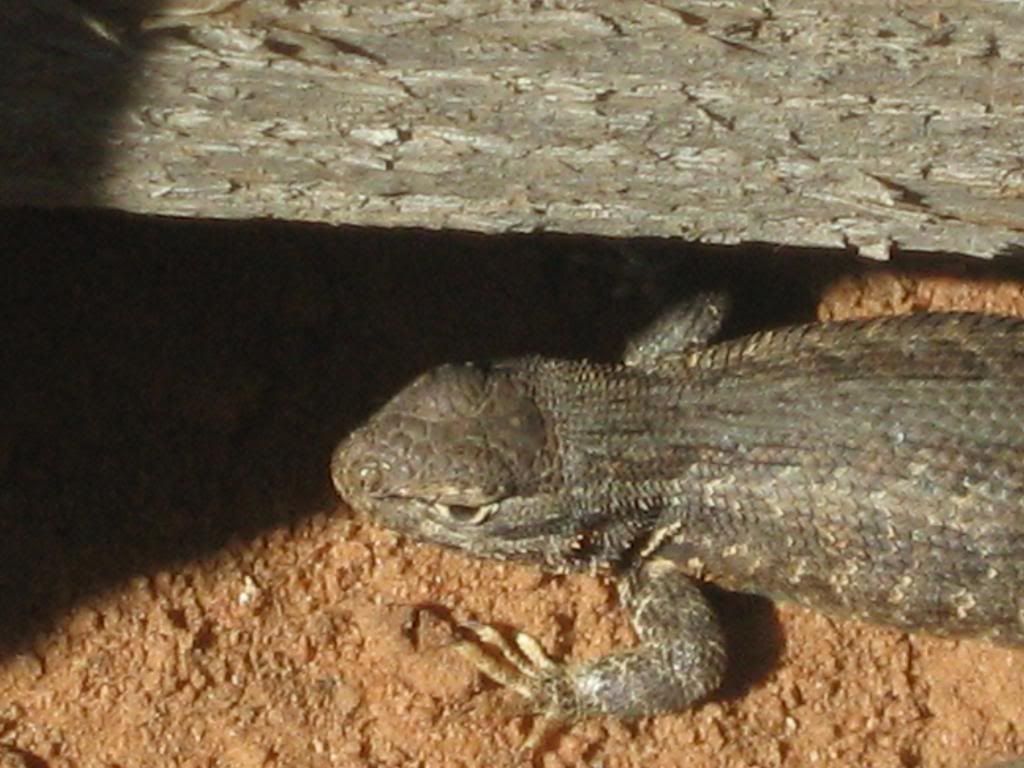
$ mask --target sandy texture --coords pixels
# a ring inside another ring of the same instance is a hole
[[[334,442],[419,369],[440,361],[528,351],[609,355],[644,307],[643,290],[621,292],[619,246],[573,242],[466,240],[287,228],[282,225],[213,227],[104,217],[7,213],[0,231],[6,231],[4,370],[8,371],[0,436],[3,655],[0,659],[0,764],[3,768],[95,766],[483,766],[513,764],[530,720],[516,716],[517,697],[483,680],[451,649],[447,618],[474,618],[531,631],[557,656],[585,659],[633,641],[608,585],[593,577],[548,577],[534,568],[482,562],[403,540],[351,514],[330,492],[325,465]],[[847,766],[967,768],[1024,751],[1024,652],[899,634],[747,598],[721,599],[738,660],[722,697],[694,711],[628,723],[598,720],[581,723],[550,739],[535,761],[541,766]],[[1001,266],[940,264],[895,275],[829,256],[807,273],[808,254],[770,263],[790,308],[831,317],[954,306],[1024,314],[1024,282]]]

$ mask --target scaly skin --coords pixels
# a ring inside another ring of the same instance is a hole
[[[571,668],[545,664],[504,679],[535,698],[545,711],[560,718],[600,713],[628,716],[679,709],[696,703],[718,687],[726,661],[721,631],[698,586],[704,581],[793,601],[827,612],[934,634],[981,637],[1002,644],[1024,646],[1024,320],[948,313],[811,325],[772,331],[713,346],[698,346],[717,330],[717,322],[696,323],[697,334],[665,332],[666,324],[634,348],[627,365],[608,365],[529,358],[488,367],[444,366],[419,378],[340,445],[331,464],[335,485],[345,499],[384,524],[412,536],[482,556],[534,560],[553,570],[604,569],[615,578],[640,638],[639,647]]]

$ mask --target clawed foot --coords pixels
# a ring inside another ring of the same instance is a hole
[[[530,702],[532,712],[537,715],[522,751],[533,751],[553,728],[574,718],[572,702],[572,685],[563,665],[551,658],[536,639],[524,632],[516,632],[513,643],[492,626],[475,622],[459,623],[458,628],[472,637],[456,644],[455,649],[484,675],[503,686],[513,690]],[[489,646],[495,653],[487,653],[482,646]]]

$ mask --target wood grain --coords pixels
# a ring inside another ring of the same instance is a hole
[[[141,212],[220,218],[268,217],[336,223],[464,229],[491,233],[546,230],[622,236],[668,236],[713,243],[756,241],[850,249],[883,259],[897,247],[990,256],[1019,249],[1024,241],[1024,4],[989,0],[914,2],[799,0],[773,5],[738,2],[557,2],[366,0],[342,4],[332,0],[183,0],[130,17],[121,0],[106,0],[88,13],[115,34],[108,40],[88,24],[75,25],[52,10],[56,0],[37,0],[6,15],[7,71],[0,93],[9,106],[0,146],[7,168],[0,179],[0,202],[8,204],[99,205]],[[86,70],[107,54],[132,73],[115,106],[98,97],[94,76],[54,86],[54,57]],[[73,148],[83,134],[54,123],[51,98],[75,99],[103,156],[83,186]],[[41,133],[64,135],[55,152],[24,152],[26,138]]]

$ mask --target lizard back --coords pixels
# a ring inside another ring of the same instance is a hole
[[[959,314],[935,314],[803,326],[764,333],[702,349],[650,369],[545,361],[525,362],[540,410],[548,416],[560,459],[561,500],[576,536],[575,550],[581,558],[630,559],[662,550],[685,562],[693,573],[727,587],[755,591],[876,622],[937,633],[984,635],[997,642],[1024,644],[1024,320]]]

